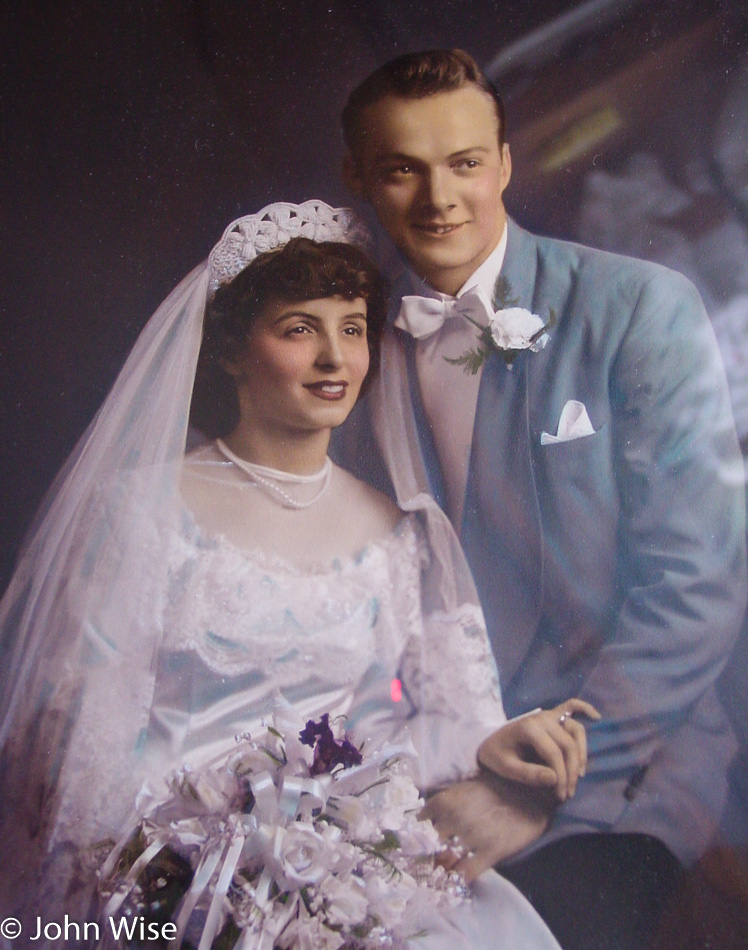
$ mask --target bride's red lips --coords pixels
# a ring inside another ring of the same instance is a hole
[[[336,401],[345,398],[348,385],[347,381],[340,380],[336,381],[332,380],[323,380],[317,383],[304,384],[304,388],[307,388],[312,394],[318,398],[329,401]]]

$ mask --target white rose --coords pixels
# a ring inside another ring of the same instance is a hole
[[[507,350],[521,350],[529,347],[531,337],[541,329],[544,324],[540,317],[522,308],[508,308],[494,313],[489,319],[489,326],[493,340],[499,348]]]
[[[339,876],[347,876],[356,868],[359,858],[359,850],[343,838],[341,829],[333,825],[324,823],[320,826],[319,832],[326,844],[327,850],[326,866],[329,871]]]
[[[396,831],[405,825],[408,819],[408,813],[418,812],[423,805],[418,790],[410,777],[406,775],[392,775],[387,782],[377,787],[375,791],[376,795],[377,817],[381,827],[387,829]]]
[[[369,840],[379,834],[379,826],[376,813],[364,797],[345,796],[328,800],[328,808],[337,820],[341,821],[346,825],[348,838],[355,840]]]
[[[321,896],[324,901],[324,913],[330,924],[346,927],[352,927],[364,921],[368,913],[368,902],[363,883],[358,877],[351,876],[345,880],[329,875],[320,885],[317,891],[318,896],[317,901]]]
[[[278,848],[277,838],[272,858],[268,863],[272,864],[277,876],[291,888],[300,888],[310,884],[317,884],[328,872],[328,846],[324,838],[310,825],[299,823],[293,823],[286,829],[277,829],[276,836],[281,838]]]
[[[368,870],[365,874],[365,886],[370,912],[381,920],[390,923],[399,922],[404,916],[409,902],[417,889],[416,883],[410,875],[402,874],[388,878],[383,877],[380,866],[374,870]]]

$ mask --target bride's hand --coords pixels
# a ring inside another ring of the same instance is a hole
[[[469,883],[485,870],[517,853],[535,841],[546,830],[553,812],[553,804],[547,795],[529,790],[485,773],[475,778],[458,782],[435,794],[429,799],[419,817],[430,819],[449,848],[439,855],[439,862],[449,870],[461,871]]]
[[[575,794],[578,780],[585,774],[587,763],[587,744],[585,727],[573,718],[577,712],[595,720],[600,719],[600,713],[590,704],[574,697],[551,709],[542,711],[510,721],[483,741],[478,751],[478,762],[482,767],[499,776],[527,785],[540,788],[554,788],[558,799],[563,802]]]

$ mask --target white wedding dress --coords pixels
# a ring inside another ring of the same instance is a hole
[[[422,578],[428,574],[432,554],[419,515],[406,515],[392,533],[351,558],[304,570],[278,557],[242,550],[225,539],[205,533],[186,512],[180,530],[168,543],[168,581],[163,609],[163,631],[145,743],[148,775],[154,785],[170,769],[186,763],[198,766],[222,759],[235,747],[235,735],[260,735],[279,691],[305,717],[317,718],[323,713],[344,714],[356,740],[382,743],[407,728],[420,754],[419,770],[422,787],[459,779],[475,772],[475,750],[481,738],[505,721],[498,686],[479,611],[470,604],[426,617],[422,608]],[[556,942],[533,909],[514,887],[491,871],[474,884],[474,898],[449,921],[435,921],[432,931],[413,945],[430,950],[463,947],[503,950],[557,950]],[[402,699],[394,701],[391,686],[394,679],[402,680]]]
[[[164,577],[153,579],[153,591],[162,591],[145,636],[160,643],[152,658],[137,665],[106,661],[88,678],[74,735],[70,737],[59,783],[61,803],[54,838],[54,851],[64,856],[71,844],[80,851],[100,837],[118,838],[133,823],[134,787],[143,783],[149,798],[166,795],[165,778],[182,765],[202,767],[225,760],[236,747],[236,736],[262,736],[279,692],[304,718],[343,713],[355,740],[382,744],[407,730],[419,752],[418,777],[423,789],[475,773],[475,751],[482,738],[505,721],[495,670],[479,610],[471,603],[425,614],[423,586],[434,567],[424,513],[406,514],[392,532],[353,557],[302,569],[279,557],[244,549],[201,528],[184,507],[177,525],[158,524],[139,513],[136,491],[127,502],[131,518],[143,518],[133,550],[153,563],[158,549]],[[498,950],[559,950],[556,941],[524,897],[496,873],[488,870],[473,886],[474,897],[448,920],[435,920],[429,933],[413,944],[425,950],[445,950],[459,947]],[[99,651],[100,630],[107,617],[104,597],[101,614],[88,618],[90,654]],[[86,919],[86,882],[75,884],[77,919]],[[392,680],[402,681],[402,699],[393,700]],[[107,567],[100,563],[98,580],[106,589]],[[130,713],[142,707],[140,719]]]

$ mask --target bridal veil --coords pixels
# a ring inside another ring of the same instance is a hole
[[[318,240],[361,241],[361,228],[351,212],[313,200],[297,206],[280,203],[230,225],[218,249],[177,286],[146,325],[108,397],[53,484],[29,532],[0,611],[0,830],[6,854],[24,854],[23,868],[7,868],[17,890],[25,887],[23,872],[55,861],[46,878],[54,879],[71,856],[54,852],[59,828],[78,824],[81,842],[125,821],[124,802],[132,805],[139,788],[138,747],[149,718],[160,634],[157,618],[165,593],[165,567],[159,553],[159,531],[177,527],[183,508],[178,483],[188,435],[190,407],[206,302],[218,274],[227,277],[243,247],[251,256],[300,234]],[[381,447],[402,509],[422,511],[433,558],[425,589],[424,615],[436,618],[457,609],[472,612],[481,631],[480,608],[467,567],[449,523],[425,494],[425,476],[415,468],[409,398],[404,373],[388,372],[388,389],[376,381],[369,394]],[[420,659],[424,687],[433,689],[443,658],[425,652]],[[385,340],[382,358],[396,371],[399,351]],[[106,776],[91,771],[90,762],[101,762],[101,750],[106,750]],[[224,249],[231,244],[236,253],[225,258]]]

